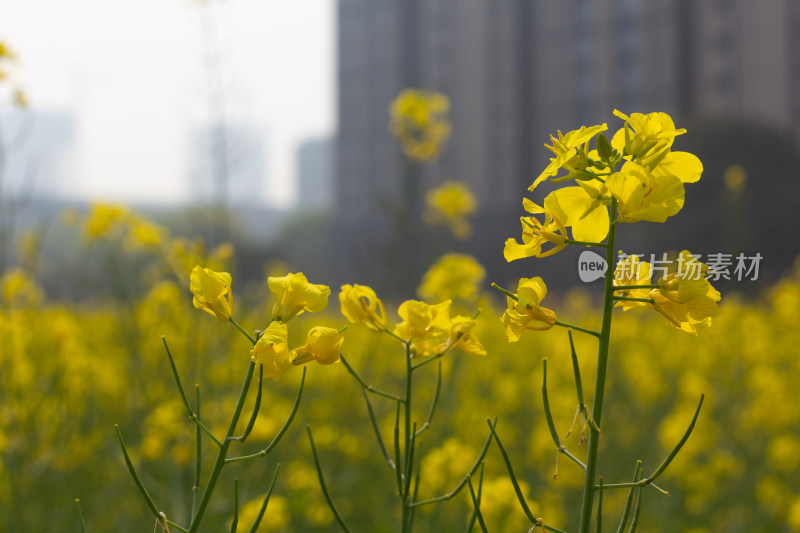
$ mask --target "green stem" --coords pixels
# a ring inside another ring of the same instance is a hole
[[[255,345],[257,341],[257,339],[255,338],[242,328],[241,324],[240,326],[232,317],[229,320],[231,324],[235,326],[244,336],[248,338],[253,345]]]
[[[518,301],[518,296],[515,294],[501,287],[497,284],[492,282],[491,287],[492,287],[515,301]]]
[[[230,532],[232,533],[236,533],[238,525],[238,507],[239,495],[238,478],[234,478],[234,487],[233,510],[233,514]]]
[[[411,485],[409,479],[412,469],[413,445],[413,435],[411,421],[411,400],[413,384],[413,370],[411,361],[412,355],[409,341],[405,343],[406,377],[404,403],[404,454],[403,458],[404,470],[405,475],[401,489],[402,507],[402,524],[401,533],[408,533],[410,524],[410,489]]]
[[[555,325],[563,327],[584,333],[600,338],[601,333],[595,331],[570,324],[556,320]]]
[[[84,520],[80,503],[80,499],[75,499],[76,508],[78,513],[80,529],[81,533],[86,533]]]
[[[396,401],[402,402],[406,401],[398,396],[379,390],[365,382],[363,378],[359,375],[341,353],[340,355],[340,359],[349,372],[359,383],[363,387],[367,390],[373,393]]]
[[[597,428],[601,423],[604,399],[613,306],[613,286],[614,274],[609,267],[605,274],[603,317],[599,339],[597,372],[593,404],[592,418],[597,425],[589,427],[589,440],[579,528],[579,533],[589,533],[591,522],[595,484],[598,462],[598,451],[600,434]],[[609,265],[613,264],[616,226],[610,225],[606,247],[606,261]],[[617,216],[617,203],[616,198],[612,198],[610,209],[610,219],[614,220]]]
[[[577,245],[581,245],[593,247],[597,247],[606,248],[608,244],[591,242],[573,240],[571,239],[566,239],[565,242],[567,244]]]
[[[253,377],[256,364],[251,360],[248,368],[241,392],[227,431],[226,436],[221,445],[218,453],[217,458],[198,506],[197,512],[193,517],[189,529],[189,533],[196,533],[200,525],[203,516],[209,502],[219,476],[225,463],[226,456],[232,440],[229,439],[234,433],[245,402],[246,397]]]
[[[307,426],[307,431],[318,475],[318,477],[323,494],[335,518],[344,532],[350,533],[350,529],[346,524],[338,509],[335,505],[329,493],[326,485],[317,453],[314,443],[311,431],[310,426]]]
[[[641,302],[645,303],[654,304],[654,299],[650,298],[627,297],[625,296],[613,296],[614,301],[622,301]]]
[[[134,467],[128,453],[120,432],[119,426],[115,424],[114,428],[117,434],[118,438],[123,454],[125,462],[132,477],[136,485],[154,516],[158,519],[160,518],[160,514],[152,498],[149,494]]]
[[[658,289],[662,287],[657,284],[647,284],[645,285],[626,285],[614,287],[613,291],[625,291],[635,289]]]
[[[191,518],[195,515],[197,507],[199,492],[202,459],[202,437],[199,423],[196,427],[196,453],[195,476],[195,480],[192,489],[192,497]],[[198,417],[200,412],[200,399],[199,384],[195,384],[196,410]]]
[[[585,470],[587,466],[580,461],[580,460],[567,450],[567,449],[561,442],[556,430],[551,413],[546,383],[547,377],[547,359],[543,358],[543,375],[542,392],[543,406],[547,423],[553,440],[556,445],[559,452],[565,455]]]
[[[249,530],[249,533],[255,533],[258,528],[266,510],[272,493],[274,489],[277,478],[280,470],[281,465],[277,463],[275,472],[273,478],[267,491],[262,502],[262,505],[256,518],[253,524]]]
[[[473,504],[474,512],[481,528],[482,532],[488,533],[487,527],[484,520],[483,516],[480,510],[480,504],[478,496],[476,494],[471,481],[471,478],[468,477],[468,485],[471,497]]]

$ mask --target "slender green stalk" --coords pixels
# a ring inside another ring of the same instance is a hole
[[[137,487],[144,498],[148,506],[156,518],[160,518],[160,514],[152,498],[144,486],[132,463],[132,462],[128,453],[120,432],[119,426],[115,424],[114,428],[117,434],[118,438],[123,454],[125,462],[132,477]]]
[[[446,354],[448,350],[437,354],[412,365],[412,370],[416,370],[421,367],[427,365],[427,364],[439,359]]]
[[[237,329],[254,345],[256,344],[257,340],[256,338],[255,338],[242,328],[242,326],[240,325],[231,317],[229,321]]]
[[[553,440],[556,445],[559,452],[565,455],[586,471],[586,465],[566,449],[566,448],[561,442],[554,424],[550,408],[546,384],[547,374],[547,361],[545,357],[543,360],[543,375],[542,392],[543,406],[547,423]]]
[[[401,463],[400,436],[400,401],[396,401],[396,413],[394,429],[394,447],[397,493],[402,499],[402,473],[400,467]]]
[[[484,465],[482,462],[479,478],[476,502],[480,504],[482,496],[482,486],[484,474]],[[466,533],[471,533],[472,530],[477,519],[477,506],[474,506],[472,514],[467,524]]]
[[[487,419],[490,428],[491,434],[494,438],[497,444],[507,468],[513,487],[523,511],[531,523],[538,525],[538,521],[531,511],[527,503],[517,480],[517,477],[513,470],[510,459],[506,450],[499,438],[494,426],[491,421]]]
[[[196,452],[195,475],[195,480],[192,489],[192,498],[191,517],[195,516],[198,501],[202,460],[202,437],[199,423],[196,427]],[[199,384],[195,384],[196,410],[199,418],[200,408],[200,399]]]
[[[580,241],[569,239],[565,239],[565,244],[576,245],[582,245],[592,247],[598,247],[605,248],[608,246],[603,243],[590,242],[584,241]]]
[[[593,330],[570,324],[560,321],[556,320],[555,325],[567,328],[594,336],[599,338],[602,334]]]
[[[256,518],[248,533],[256,533],[258,528],[267,508],[270,497],[273,492],[280,469],[281,465],[277,463],[275,472],[272,480],[263,500],[262,505]]]
[[[451,499],[459,493],[467,483],[468,478],[474,474],[483,461],[487,452],[492,439],[492,435],[490,432],[475,462],[465,476],[452,491],[444,495],[426,500],[422,501],[415,501],[409,504],[409,507],[418,507]],[[489,423],[491,428],[491,421],[487,420]]]
[[[614,273],[609,267],[605,274],[603,316],[601,330],[599,338],[597,371],[593,405],[592,418],[597,425],[601,425],[602,411],[604,400],[610,338],[612,313],[614,301],[613,296],[613,285]],[[589,533],[592,513],[597,469],[597,461],[600,434],[596,426],[590,426],[586,468],[580,518],[579,533]],[[606,263],[612,266],[614,259],[614,247],[616,226],[610,226],[606,246]],[[613,196],[610,208],[610,220],[615,220],[617,216],[617,200]]]
[[[358,373],[354,369],[342,354],[340,354],[341,361],[350,373],[359,383],[362,387],[375,394],[397,401],[404,402],[405,400],[393,394],[384,392],[373,387],[364,381]]]
[[[654,303],[654,299],[650,298],[627,297],[625,296],[613,296],[614,301],[623,301],[640,302],[652,304]]]
[[[361,390],[367,406],[368,413],[377,441],[385,460],[393,470],[397,467],[391,458],[380,431],[369,396],[365,388],[361,386]]]
[[[194,412],[191,407],[180,378],[177,368],[170,350],[167,343],[165,336],[162,336],[162,341],[165,347],[176,384],[184,404],[189,414],[190,419],[197,424],[198,428],[208,435],[218,446],[223,445],[213,434],[210,430],[203,425],[199,418],[199,414]]]
[[[662,287],[657,284],[645,284],[643,285],[626,285],[622,286],[614,287],[613,291],[625,291],[635,289],[658,289]]]
[[[603,493],[603,476],[599,476],[598,502],[598,506],[596,524],[596,533],[602,533],[602,515]]]
[[[582,381],[579,364],[573,340],[572,331],[568,329],[568,334],[571,351],[571,355],[578,402],[579,408],[583,408],[585,404],[583,392]]]
[[[230,528],[231,533],[236,533],[238,525],[238,518],[239,496],[239,482],[238,478],[234,478],[234,488],[233,511],[232,523]]]
[[[420,482],[421,456],[422,458],[422,442],[420,442],[418,446],[418,450],[416,464],[413,493],[412,497],[413,501],[417,500]],[[413,525],[416,508],[412,507],[409,513],[409,531],[413,531]]]
[[[166,337],[162,335],[161,339],[166,350],[174,378],[182,400],[190,416],[196,416],[190,405],[179,375],[176,365],[166,340]]]
[[[633,515],[631,521],[631,525],[628,533],[635,533],[636,529],[637,529],[641,508],[642,493],[643,491],[641,487],[636,489],[637,490],[636,503],[633,511]]]
[[[262,450],[255,454],[227,459],[223,462],[227,463],[238,462],[265,456],[276,446],[288,429],[292,422],[299,408],[303,391],[307,368],[304,366],[301,381],[295,401],[291,411],[287,419],[272,441]]]
[[[238,437],[233,437],[233,440],[237,440],[240,442],[244,442],[251,432],[257,419],[261,403],[263,383],[263,365],[259,364],[259,371],[258,388],[253,411],[246,427],[242,434]]]
[[[320,484],[323,494],[339,525],[346,533],[350,533],[350,530],[344,521],[340,513],[332,500],[325,483],[319,460],[314,443],[311,431],[310,426],[307,426],[307,432],[311,446]]]
[[[518,301],[518,296],[515,294],[501,287],[497,284],[492,282],[491,286],[508,297],[514,300],[514,301]]]
[[[442,381],[442,365],[440,360],[438,367],[438,374],[436,386],[433,397],[426,420],[421,428],[416,432],[416,436],[418,436],[426,430],[430,426],[438,401],[440,393]]]
[[[704,399],[704,394],[701,394],[699,402],[691,422],[680,440],[668,455],[650,476],[643,478],[636,482],[630,483],[623,483],[606,485],[605,489],[612,489],[634,487],[643,487],[649,485],[654,485],[654,481],[663,473],[686,442],[690,436],[694,428],[700,412]],[[659,488],[657,489],[671,497],[670,493]]]
[[[624,533],[624,529],[627,523],[632,504],[634,494],[635,490],[635,487],[631,487],[629,491],[620,521],[617,531],[617,533]],[[638,480],[641,468],[641,460],[637,461],[633,479],[634,484]]]
[[[233,414],[224,440],[218,452],[217,458],[198,506],[196,514],[193,517],[189,529],[189,533],[196,533],[208,504],[222,469],[225,464],[226,456],[230,445],[232,441],[228,439],[233,435],[244,405],[245,401],[255,369],[255,362],[251,360],[247,372],[239,398]]]
[[[470,476],[468,479],[468,485],[470,493],[473,503],[474,511],[483,533],[489,533],[486,525],[482,514],[480,510],[480,503],[478,498],[473,487]]]
[[[405,341],[406,375],[404,405],[404,473],[405,477],[401,488],[402,506],[402,522],[401,533],[408,533],[410,524],[410,510],[409,506],[410,500],[410,477],[413,453],[413,436],[411,424],[411,406],[413,386],[413,372],[411,359],[412,355],[409,341]]]
[[[80,500],[81,499],[75,499],[76,508],[79,520],[80,529],[81,533],[86,533],[85,525],[81,507]]]

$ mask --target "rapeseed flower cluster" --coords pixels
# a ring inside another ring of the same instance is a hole
[[[465,184],[454,181],[447,181],[440,186],[430,190],[425,194],[426,208],[422,218],[430,225],[445,225],[449,227],[455,237],[462,240],[468,239],[472,233],[472,228],[467,217],[473,214],[477,208],[477,202],[473,194]]]
[[[398,139],[401,148],[406,157],[415,162],[426,163],[434,161],[440,155],[451,132],[451,125],[447,115],[450,107],[449,101],[445,95],[438,93],[414,89],[404,89],[390,105],[389,110],[391,119],[389,129]]]

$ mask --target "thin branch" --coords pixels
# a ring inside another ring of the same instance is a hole
[[[233,440],[237,440],[240,442],[244,442],[251,432],[257,419],[261,403],[263,383],[263,365],[259,363],[259,376],[257,393],[253,411],[246,427],[241,436],[237,437],[232,437]]]
[[[461,491],[461,490],[467,483],[469,476],[473,475],[482,462],[488,450],[488,448],[492,438],[492,434],[490,432],[476,461],[466,475],[452,491],[444,495],[434,498],[422,501],[410,503],[408,507],[416,507],[451,499]],[[490,425],[491,428],[491,421],[489,421]]]
[[[340,526],[346,533],[350,533],[350,529],[346,524],[331,498],[326,485],[324,479],[319,460],[314,443],[311,431],[310,426],[307,426],[307,432],[311,446],[321,488],[325,498],[337,521]]]
[[[632,486],[629,491],[620,521],[617,531],[617,533],[624,533],[624,529],[627,523],[633,500],[634,493],[636,489]],[[633,482],[636,482],[638,480],[641,469],[641,460],[637,461],[637,462],[633,478]]]
[[[566,449],[566,448],[561,442],[556,430],[551,413],[546,383],[547,373],[547,361],[545,357],[543,360],[543,377],[542,392],[543,406],[547,423],[552,437],[557,447],[558,451],[565,455],[586,471],[586,465]]]
[[[270,443],[263,449],[255,454],[225,459],[224,464],[238,462],[266,456],[276,446],[288,429],[292,422],[298,410],[301,401],[306,375],[307,368],[303,366],[303,372],[299,389],[291,412],[284,424]]]
[[[280,469],[281,465],[277,463],[276,469],[269,487],[266,493],[260,509],[256,519],[250,529],[248,533],[255,533],[257,530],[264,515],[267,508],[270,497],[273,492]]]
[[[342,362],[353,377],[365,388],[369,391],[375,394],[394,400],[398,401],[403,402],[404,400],[398,396],[388,393],[382,391],[373,387],[365,382],[361,377],[353,368],[350,364],[341,353],[340,358]]]
[[[372,405],[366,390],[362,385],[361,390],[366,403],[369,417],[376,436],[376,438],[382,454],[389,465],[393,469],[397,468],[394,462],[391,458],[387,448],[386,447],[379,428]]]
[[[483,533],[488,533],[487,527],[484,520],[483,516],[480,510],[480,503],[477,497],[472,484],[470,475],[467,478],[468,482],[468,486],[473,503],[474,511]]]
[[[142,482],[133,465],[128,453],[120,432],[119,426],[115,424],[114,426],[123,454],[125,462],[132,477],[136,485],[154,516],[158,519],[160,514],[153,500],[147,491]]]
[[[416,433],[417,436],[424,432],[430,425],[439,399],[442,382],[442,364],[440,360],[438,367],[438,374],[436,386],[433,397],[426,420],[420,429]]]
[[[486,420],[490,428],[491,434],[494,438],[499,448],[505,463],[516,494],[522,508],[531,523],[538,525],[538,521],[529,508],[518,482],[509,457],[496,432],[495,427],[489,419]]]

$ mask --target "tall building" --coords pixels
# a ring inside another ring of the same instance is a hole
[[[75,139],[75,122],[71,115],[59,112],[12,110],[0,115],[0,140],[4,154],[2,165],[4,192],[12,196],[50,198],[67,195],[75,188],[76,182],[75,162],[72,155]]]
[[[752,119],[791,134],[800,142],[800,48],[793,43],[800,30],[800,4],[794,0],[757,1],[750,0],[564,0],[557,2],[537,0],[340,0],[338,5],[339,49],[339,130],[337,164],[341,213],[349,218],[376,214],[372,196],[396,193],[403,160],[387,128],[389,103],[405,86],[442,91],[451,99],[453,134],[441,159],[427,171],[425,185],[452,178],[470,184],[485,210],[518,207],[520,194],[547,160],[548,152],[542,147],[550,133],[582,124],[614,121],[610,110],[617,108],[626,112],[663,110],[680,118],[715,115]]]
[[[335,205],[334,189],[333,148],[333,142],[330,137],[311,139],[303,142],[298,146],[297,158],[298,205],[301,210],[331,210]]]

